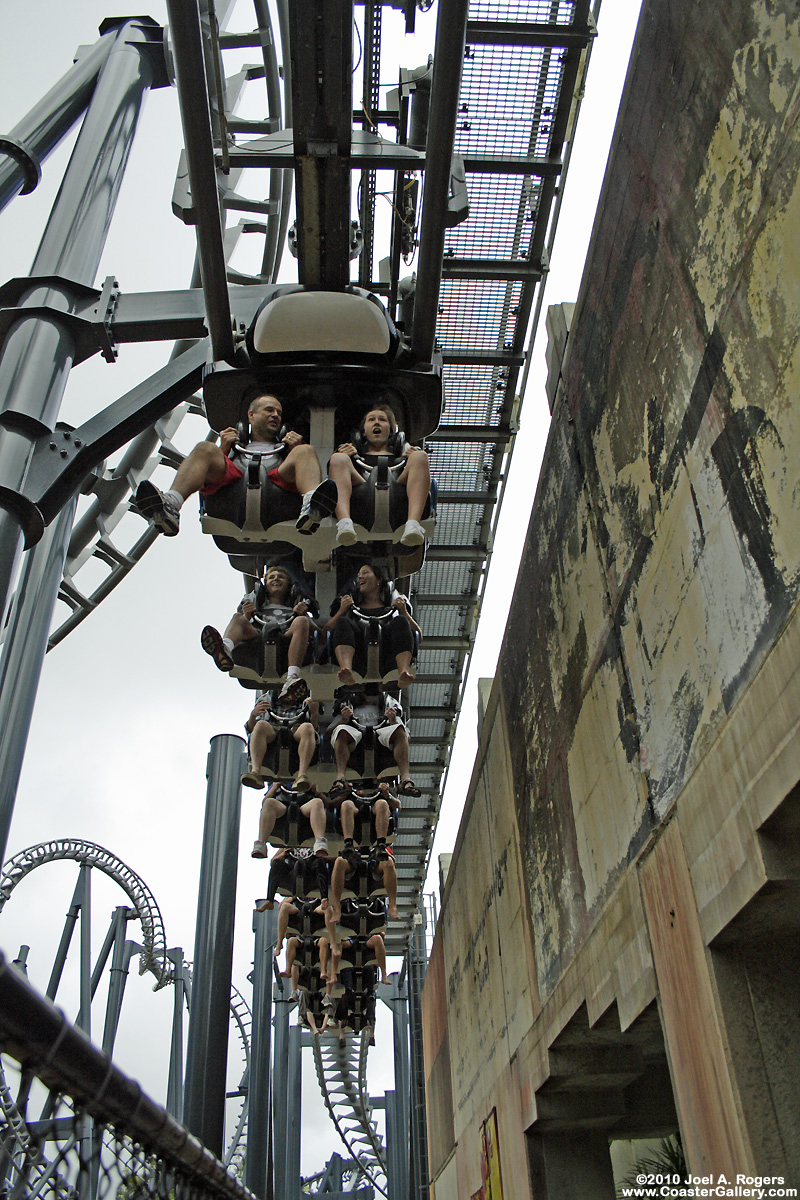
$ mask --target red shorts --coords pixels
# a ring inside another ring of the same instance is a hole
[[[203,486],[200,490],[200,494],[204,496],[214,495],[221,489],[230,485],[243,477],[243,472],[232,460],[226,457],[225,462],[225,475],[221,481]],[[289,493],[300,494],[295,484],[284,479],[279,473],[277,466],[268,472],[268,477],[276,486]]]
[[[203,486],[200,490],[200,495],[207,496],[214,495],[221,489],[231,484],[237,480],[243,478],[243,473],[239,467],[230,459],[225,457],[225,473],[224,477],[221,481]]]
[[[268,477],[276,486],[289,493],[296,494],[300,494],[298,489],[294,483],[286,480],[279,474],[279,467],[271,469],[268,473]]]

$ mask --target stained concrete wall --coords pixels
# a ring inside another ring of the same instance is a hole
[[[438,1031],[426,1051],[431,1119],[431,1172],[436,1200],[471,1195],[480,1186],[480,1127],[496,1108],[502,1171],[516,1182],[512,1196],[611,1196],[608,1138],[658,1136],[680,1125],[690,1165],[697,1174],[737,1171],[800,1177],[800,1137],[796,1115],[800,1022],[790,985],[798,958],[797,919],[800,672],[800,523],[800,185],[800,16],[794,3],[736,0],[722,6],[645,1],[570,342],[517,587],[446,891],[424,998],[426,1028]]]

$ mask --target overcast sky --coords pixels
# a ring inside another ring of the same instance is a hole
[[[192,501],[184,507],[180,538],[159,541],[100,609],[47,656],[9,841],[9,855],[42,840],[75,837],[101,843],[142,876],[161,908],[169,947],[180,945],[192,957],[209,739],[219,733],[240,734],[253,696],[222,676],[199,647],[200,630],[207,622],[222,628],[241,597],[240,578],[200,530]],[[194,253],[193,232],[172,215],[170,203],[181,136],[176,92],[165,88],[149,95],[96,283],[112,273],[126,292],[188,287]],[[493,673],[521,549],[518,530],[526,529],[549,420],[544,391],[544,323],[542,319],[533,363],[466,696],[435,847],[429,887],[435,889],[437,855],[452,848],[475,751],[476,679]],[[640,0],[604,0],[546,294],[546,304],[576,299]],[[100,20],[117,12],[98,0],[30,0],[26,5],[4,6],[0,66],[2,129],[7,132],[69,66],[77,45],[95,41]],[[15,892],[1,917],[0,948],[12,959],[21,943],[30,943],[29,975],[43,991],[77,874],[73,864],[36,870]],[[116,1058],[159,1101],[165,1094],[172,989],[151,995],[152,977],[141,980],[132,973]],[[167,361],[168,344],[124,348],[113,367],[98,356],[74,369],[60,417],[76,425]],[[45,163],[42,183],[32,195],[18,198],[0,216],[3,279],[27,274],[69,151],[63,146]],[[252,963],[251,904],[265,889],[266,867],[250,858],[260,794],[243,789],[234,978],[248,999],[247,973]],[[382,83],[395,87],[398,61],[412,68],[424,61],[433,37],[436,11],[417,15],[418,43],[404,37],[401,15],[386,9]],[[316,1170],[339,1143],[331,1126],[322,1131],[318,1107],[308,1104],[304,1110],[304,1171]],[[98,885],[92,909],[98,947],[113,907],[125,900],[113,886]],[[371,1054],[371,1091],[392,1087],[390,1041],[384,1036],[382,1053]],[[184,452],[206,434],[204,425],[185,421],[176,442]],[[232,28],[251,28],[251,9],[240,2]],[[236,264],[252,271],[260,248],[245,249]],[[166,22],[165,4],[158,1],[145,10],[157,21]],[[67,984],[62,1003],[71,1016],[75,1005]],[[305,1072],[306,1095],[314,1086],[312,1073]],[[102,1035],[102,1006],[93,1032]],[[289,259],[284,277],[297,279]],[[258,114],[258,95],[247,114]]]

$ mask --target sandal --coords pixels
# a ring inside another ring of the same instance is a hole
[[[335,780],[328,792],[329,799],[334,799],[335,796],[346,795],[352,790],[350,785],[345,778],[340,778]]]
[[[421,791],[410,778],[401,782],[397,790],[399,794],[406,796],[417,797],[421,797]]]

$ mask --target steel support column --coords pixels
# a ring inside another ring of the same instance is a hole
[[[82,55],[69,71],[53,86],[41,100],[6,136],[0,137],[0,175],[0,210],[4,209],[15,195],[29,193],[36,187],[40,176],[40,163],[58,144],[88,105],[99,73],[109,54],[114,41],[114,33],[106,33]]]
[[[273,990],[274,1024],[273,1095],[278,1098],[272,1109],[274,1194],[284,1200],[283,1191],[286,1174],[287,1148],[289,1021],[290,1012],[293,1004],[281,985],[276,983]]]
[[[288,1030],[288,1057],[287,1088],[284,1100],[286,1108],[286,1143],[284,1189],[280,1200],[300,1200],[301,1144],[301,1109],[302,1089],[301,1052],[303,1028],[295,1024]]]
[[[184,957],[182,947],[168,949],[167,956],[173,964],[173,1019],[172,1024],[166,1105],[166,1110],[178,1123],[183,1124],[183,1042],[184,1008],[186,993],[186,985],[184,969]]]
[[[208,782],[197,913],[192,992],[188,1036],[184,1101],[185,1125],[221,1160],[223,1153],[223,1135],[236,890],[244,741],[238,736],[226,734],[212,738],[207,771]]]
[[[277,908],[261,913],[254,911],[253,924],[255,935],[252,1018],[247,1145],[244,1183],[256,1197],[267,1197],[267,1177],[270,1111],[270,1073],[272,994],[271,990],[273,951],[277,937]]]
[[[0,656],[0,862],[4,861],[7,843],[38,684],[47,644],[47,640],[63,569],[76,504],[75,499],[65,507],[37,545],[27,554]]]
[[[70,296],[93,283],[121,184],[146,89],[153,84],[152,46],[146,29],[136,20],[122,24],[101,73],[33,265],[31,285],[20,301],[20,308],[51,308],[49,316],[21,314],[8,333],[0,358],[0,541],[0,618],[4,617],[24,535],[30,545],[42,535],[42,520],[32,505],[22,503],[18,494],[28,466],[34,436],[53,429],[75,352],[74,337],[66,321],[59,321],[58,313],[69,308]]]
[[[445,217],[448,205],[451,167],[465,46],[469,0],[439,0],[427,143],[412,340],[412,352],[416,358],[427,362],[433,353],[445,238]]]

